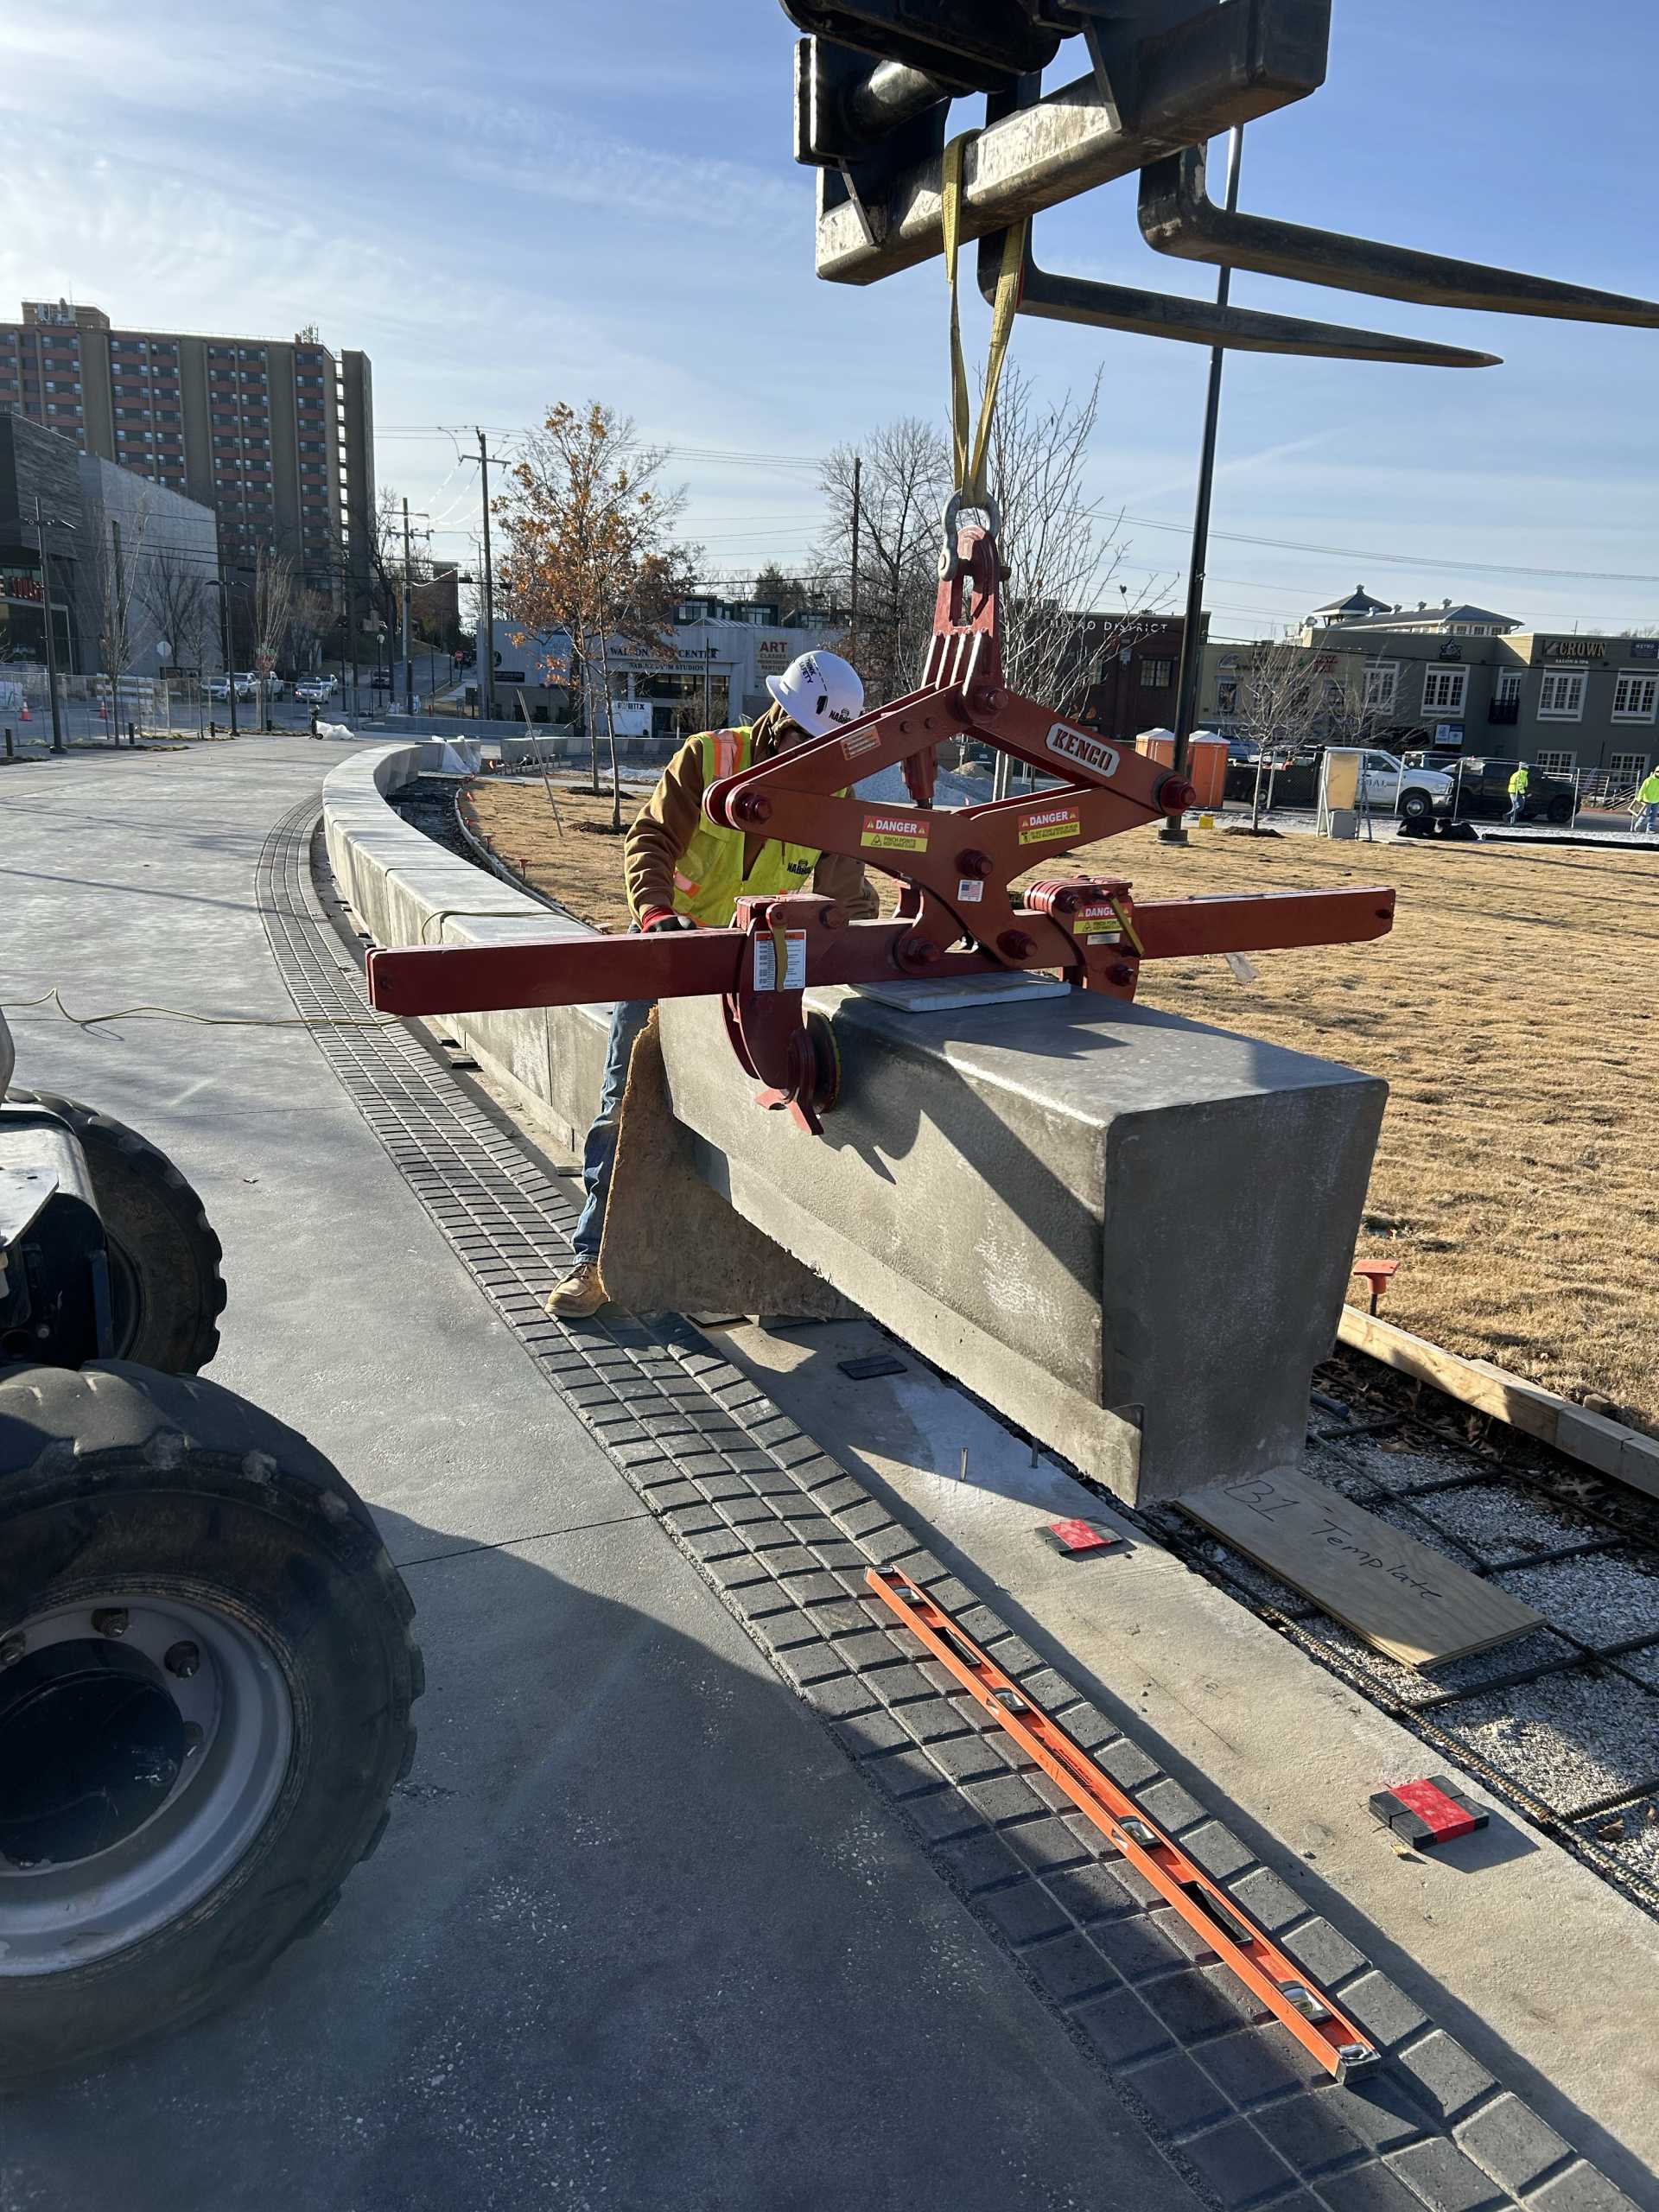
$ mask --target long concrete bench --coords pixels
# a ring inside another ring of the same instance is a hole
[[[1028,1431],[1134,1503],[1292,1465],[1301,1450],[1312,1370],[1334,1341],[1387,1088],[1374,1077],[1162,1012],[1071,994],[1021,1003],[920,1014],[840,989],[813,995],[835,1022],[844,1068],[842,1099],[820,1141],[758,1109],[725,1039],[718,1000],[669,1001],[660,1020],[672,1160],[685,1212],[697,1192],[709,1273],[734,1211],[766,1248],[826,1281]],[[500,945],[586,930],[435,844],[394,813],[386,795],[438,762],[437,749],[405,745],[355,755],[324,786],[329,853],[342,893],[378,944]],[[561,1144],[575,1148],[598,1096],[608,1007],[460,1014],[441,1021]],[[671,1179],[652,1201],[664,1217],[682,1210]],[[709,1216],[707,1191],[728,1202]]]
[[[500,946],[561,934],[590,935],[586,925],[489,875],[409,824],[389,803],[390,796],[423,774],[442,772],[445,747],[434,741],[385,746],[353,754],[331,771],[322,786],[328,857],[340,895],[376,944]],[[446,1016],[428,1025],[438,1034],[456,1038],[563,1152],[577,1150],[597,1101],[604,1060],[608,1007],[527,1009]]]

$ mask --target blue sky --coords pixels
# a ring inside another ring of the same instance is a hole
[[[470,560],[477,477],[434,425],[495,425],[500,444],[556,398],[604,397],[671,446],[711,575],[802,559],[819,523],[811,457],[897,412],[944,415],[944,296],[938,264],[865,290],[819,284],[811,274],[811,176],[790,161],[791,28],[773,0],[641,0],[365,10],[318,4],[73,3],[0,17],[0,303],[67,293],[134,324],[283,334],[314,321],[330,345],[364,346],[373,358],[381,477],[433,518],[435,550]],[[1469,598],[1542,627],[1659,623],[1659,582],[1580,579],[1547,570],[1659,578],[1659,333],[1433,312],[1242,276],[1236,301],[1459,341],[1505,355],[1503,368],[1462,372],[1234,356],[1226,382],[1209,597],[1218,631],[1255,636],[1360,581],[1384,598]],[[1659,13],[1645,0],[1583,0],[1564,41],[1560,0],[1339,0],[1325,90],[1251,129],[1245,145],[1245,207],[1643,294],[1659,293],[1650,92],[1659,71]],[[1017,353],[1042,389],[1057,393],[1106,369],[1090,488],[1127,511],[1125,574],[1180,577],[1206,358],[1194,349],[1022,321]],[[1140,242],[1128,181],[1040,219],[1037,250],[1047,265],[1174,290],[1206,291],[1210,272],[1154,257]],[[1365,557],[1233,541],[1260,538],[1363,551]]]

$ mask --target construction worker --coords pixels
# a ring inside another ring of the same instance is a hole
[[[837,900],[855,919],[874,917],[880,908],[858,861],[716,826],[702,812],[703,790],[716,780],[854,720],[863,707],[863,683],[849,662],[831,652],[801,654],[780,676],[765,679],[773,702],[751,726],[692,735],[680,747],[626,834],[623,868],[632,926],[645,933],[730,925],[738,898],[806,887]],[[599,1262],[621,1107],[632,1049],[655,1002],[642,1000],[613,1006],[599,1109],[585,1141],[583,1170],[586,1200],[572,1239],[575,1266],[552,1288],[546,1310],[563,1319],[589,1316],[607,1302]]]
[[[1659,767],[1647,775],[1637,791],[1633,807],[1635,829],[1639,833],[1653,834],[1659,827]]]
[[[1521,821],[1529,786],[1529,772],[1526,763],[1518,763],[1507,785],[1510,804],[1508,823],[1514,825]]]

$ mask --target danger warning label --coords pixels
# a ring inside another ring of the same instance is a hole
[[[1083,937],[1110,936],[1116,938],[1122,935],[1121,919],[1116,910],[1108,905],[1084,906],[1069,918],[1073,935]]]
[[[927,848],[929,823],[917,814],[899,811],[866,813],[860,841],[863,848],[923,851]]]
[[[853,733],[841,741],[841,749],[846,758],[854,759],[879,747],[881,741],[880,735],[873,729]]]
[[[1020,817],[1017,841],[1023,846],[1077,836],[1080,834],[1080,817],[1078,806],[1075,804],[1043,807]]]

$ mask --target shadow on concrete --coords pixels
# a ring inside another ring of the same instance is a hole
[[[0,2142],[0,2203],[58,2208],[118,2202],[129,2212],[454,2212],[474,2206],[656,2212],[836,2212],[944,2203],[977,2212],[1064,2204],[1192,2212],[1195,2200],[1058,2023],[947,1889],[824,1730],[775,1676],[653,1523],[628,1523],[430,1558],[408,1571],[429,1670],[420,1751],[378,1856],[353,1878],[333,1918],[229,2011],[80,2082],[10,2102]],[[443,1532],[385,1516],[399,1551],[442,1549]]]

